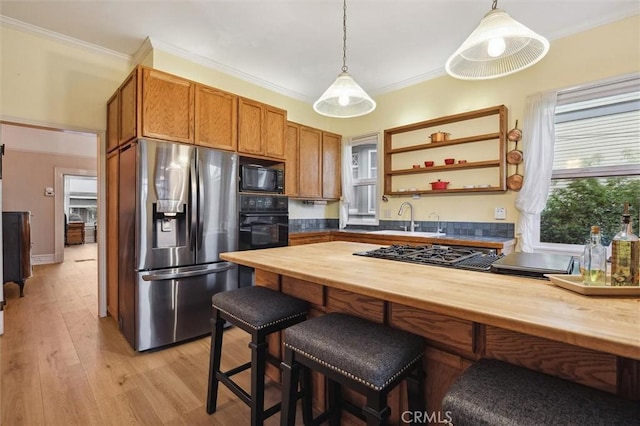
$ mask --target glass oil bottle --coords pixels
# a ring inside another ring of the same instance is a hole
[[[583,284],[590,286],[602,286],[606,285],[606,249],[601,243],[600,226],[591,226],[590,240],[585,247],[580,260],[580,271],[583,278]]]
[[[625,208],[622,217],[621,229],[612,240],[611,273],[611,286],[636,286],[640,285],[640,239],[632,232],[631,221],[628,203],[625,203]]]

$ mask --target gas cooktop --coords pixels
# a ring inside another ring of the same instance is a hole
[[[455,247],[438,245],[426,246],[396,245],[392,245],[387,247],[382,247],[369,251],[353,253],[354,255],[400,261],[405,262],[450,267],[460,269],[464,269],[480,271],[490,271],[492,263],[504,256],[497,255],[493,252],[484,252],[478,249],[465,247]]]

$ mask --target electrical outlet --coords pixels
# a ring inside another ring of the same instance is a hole
[[[391,218],[391,210],[389,209],[384,209],[383,212],[383,217],[386,218]]]
[[[503,220],[506,219],[506,208],[502,207],[496,207],[494,211],[494,218],[499,220]]]

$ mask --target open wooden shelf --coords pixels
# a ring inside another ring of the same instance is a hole
[[[430,195],[452,193],[503,192],[507,190],[506,183],[506,143],[508,111],[505,105],[497,106],[433,119],[385,130],[384,135],[384,194],[394,196],[410,196],[416,194]],[[470,144],[494,140],[497,145],[498,158],[479,161],[471,161],[461,164],[457,163],[449,165],[436,165],[429,167],[392,169],[392,159],[394,155],[413,152],[423,151],[465,144]],[[452,172],[462,172],[475,169],[486,169],[493,168],[498,178],[499,185],[480,188],[454,188],[442,190],[423,189],[402,191],[393,190],[393,178],[399,176]],[[469,126],[473,126],[472,120],[491,116],[498,116],[498,130],[494,132],[472,135],[440,142],[432,142],[418,143],[414,145],[393,148],[393,136],[404,133],[417,131],[442,126],[453,123],[469,121]]]

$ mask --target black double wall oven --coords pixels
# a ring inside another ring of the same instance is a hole
[[[239,250],[251,250],[284,246],[288,246],[288,197],[275,194],[264,195],[260,194],[245,194],[241,193],[239,197]],[[239,287],[253,286],[254,276],[253,268],[240,266],[239,273]]]

